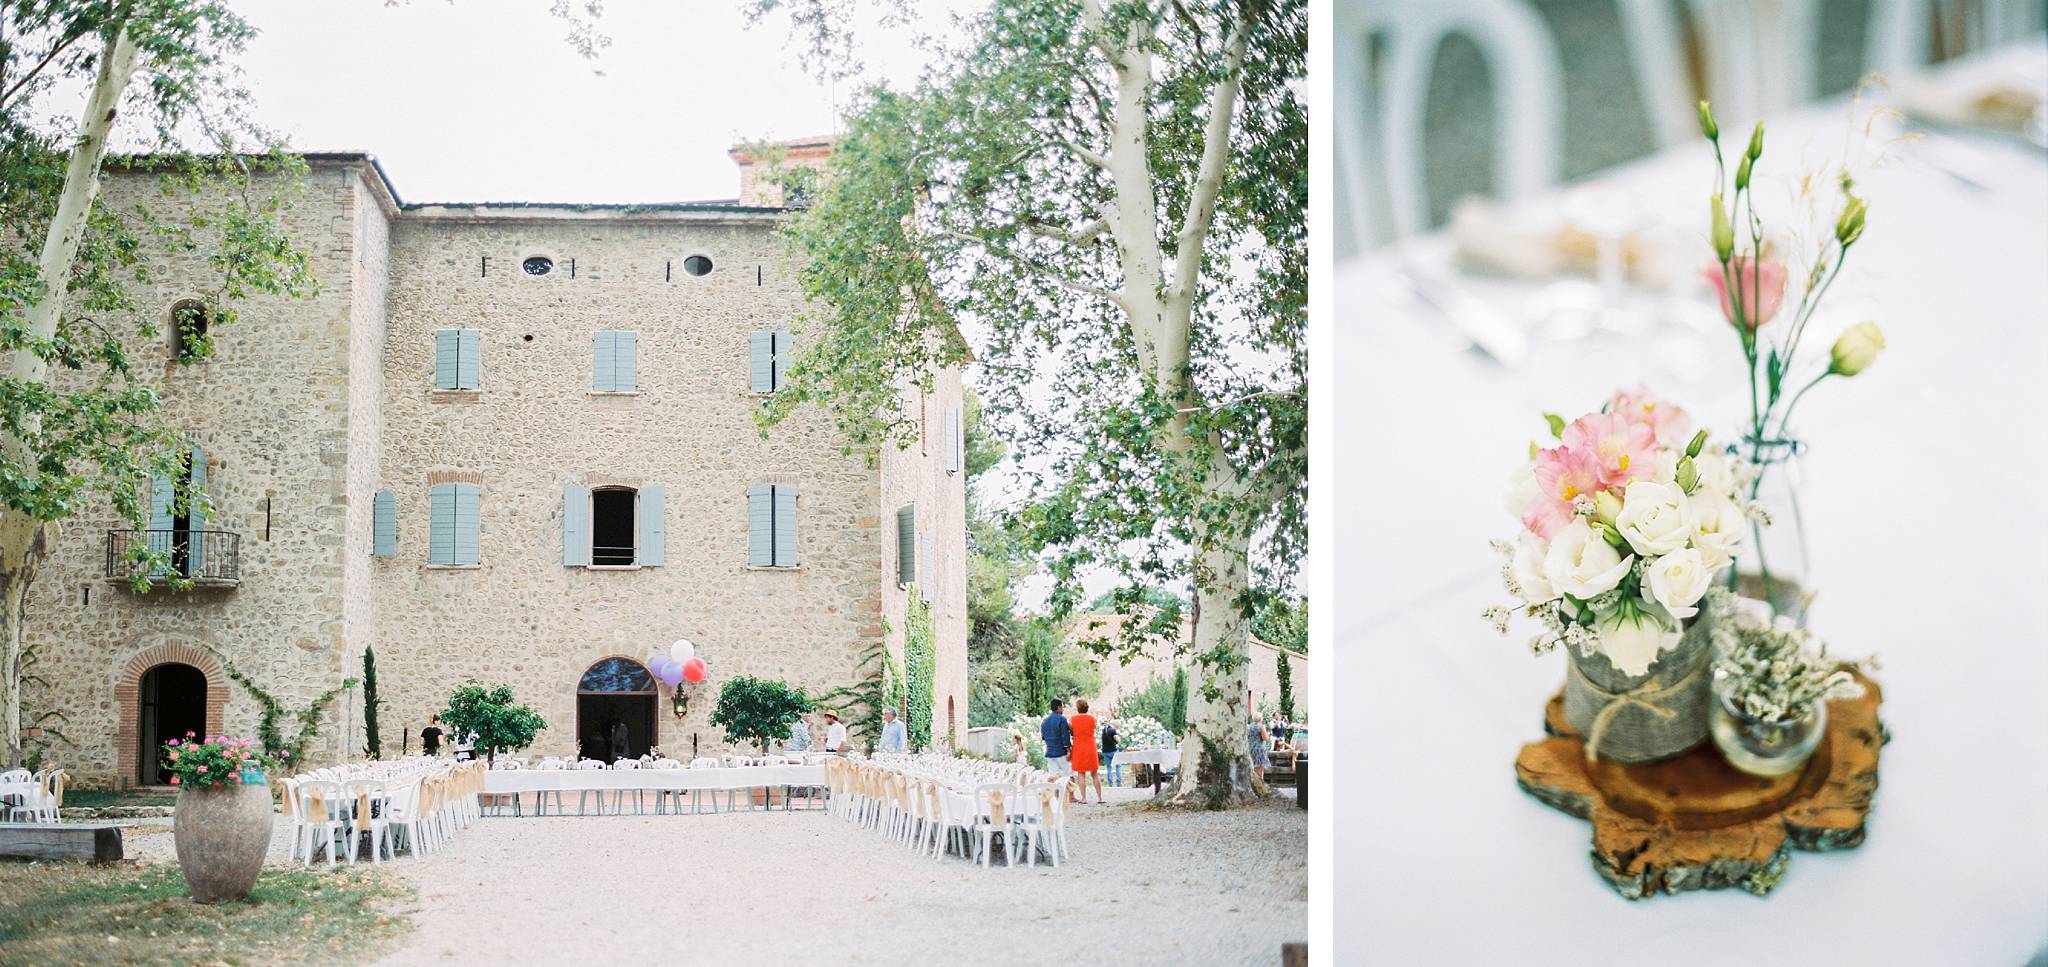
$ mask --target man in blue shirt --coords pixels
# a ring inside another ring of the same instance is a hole
[[[883,708],[884,725],[877,751],[884,752],[900,753],[906,750],[906,730],[904,724],[898,719],[894,708]]]
[[[1041,722],[1041,736],[1044,741],[1048,772],[1055,778],[1072,775],[1068,759],[1072,744],[1072,728],[1063,712],[1064,702],[1055,698],[1051,704],[1051,711]]]

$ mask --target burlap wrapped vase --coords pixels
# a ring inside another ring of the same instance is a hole
[[[1652,762],[1677,756],[1708,739],[1712,699],[1710,618],[1705,608],[1687,626],[1677,646],[1660,654],[1643,676],[1629,676],[1616,669],[1604,654],[1582,655],[1571,648],[1564,692],[1565,720],[1585,743],[1588,758],[1598,757],[1626,763]]]

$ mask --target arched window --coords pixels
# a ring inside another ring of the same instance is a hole
[[[630,658],[612,657],[593,663],[580,679],[577,691],[577,740],[580,754],[587,758],[609,761],[645,756],[658,741],[657,689],[654,678],[641,663]]]
[[[578,692],[611,693],[653,693],[658,689],[650,672],[639,662],[628,658],[614,657],[601,660],[591,666],[583,675],[578,686]]]
[[[170,314],[172,345],[179,359],[198,359],[210,355],[211,344],[209,338],[210,314],[204,303],[198,300],[188,299],[174,303]]]

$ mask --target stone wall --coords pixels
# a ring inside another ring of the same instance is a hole
[[[31,591],[25,641],[39,656],[35,673],[51,684],[25,695],[28,715],[61,709],[65,736],[48,754],[83,784],[129,783],[136,751],[115,738],[133,736],[135,692],[121,686],[137,655],[170,653],[167,647],[215,650],[288,705],[301,705],[342,679],[348,650],[344,624],[351,277],[353,206],[359,180],[353,166],[315,165],[284,222],[323,286],[310,300],[258,297],[238,303],[239,321],[214,329],[214,357],[188,365],[176,362],[168,330],[171,304],[204,296],[219,283],[203,244],[195,251],[153,250],[154,281],[134,289],[162,332],[156,339],[131,338],[135,379],[161,389],[164,416],[205,450],[213,515],[207,527],[240,534],[240,584],[236,588],[136,594],[104,574],[108,530],[132,528],[104,503],[91,504],[63,523],[55,551]],[[143,204],[170,216],[218,204],[218,196],[164,193],[156,176],[147,172],[109,174],[104,191],[107,205],[124,208]],[[257,703],[216,673],[209,675],[209,693],[226,697],[217,722],[231,733],[252,734],[257,720]],[[133,333],[134,319],[113,318],[107,322]],[[321,748],[338,749],[332,727]]]
[[[885,449],[881,462],[881,499],[878,508],[884,531],[884,573],[880,598],[892,654],[903,661],[910,588],[899,584],[899,555],[895,529],[898,509],[910,503],[916,506],[918,594],[930,604],[936,650],[932,726],[933,741],[944,742],[950,718],[956,743],[969,725],[968,702],[965,511],[965,472],[948,470],[947,413],[962,408],[962,382],[958,370],[937,374],[929,392],[916,387],[899,388],[905,416],[922,429],[912,446]]]

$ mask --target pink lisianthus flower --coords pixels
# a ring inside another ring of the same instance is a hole
[[[1533,471],[1538,487],[1538,495],[1522,516],[1523,524],[1539,536],[1549,540],[1575,517],[1573,499],[1581,495],[1589,495],[1600,490],[1599,466],[1590,452],[1578,451],[1568,447],[1557,447],[1541,451],[1536,455]]]
[[[1654,398],[1645,387],[1639,385],[1633,389],[1619,390],[1610,402],[1608,411],[1630,421],[1652,427],[1654,445],[1675,448],[1684,446],[1689,440],[1692,428],[1689,416],[1683,409],[1674,404]]]
[[[1655,470],[1656,433],[1649,424],[1635,422],[1617,413],[1594,413],[1582,417],[1565,428],[1560,440],[1567,449],[1587,455],[1597,468],[1600,487],[1583,490],[1602,489],[1620,491],[1631,481],[1650,478]]]
[[[1771,321],[1778,312],[1782,304],[1788,277],[1787,267],[1781,262],[1766,260],[1756,264],[1749,255],[1734,259],[1734,275],[1741,294],[1744,319],[1751,330]],[[1702,269],[1702,276],[1715,288],[1725,318],[1732,324],[1736,320],[1727,288],[1727,279],[1720,264],[1713,264]],[[1761,268],[1751,268],[1754,263]]]

